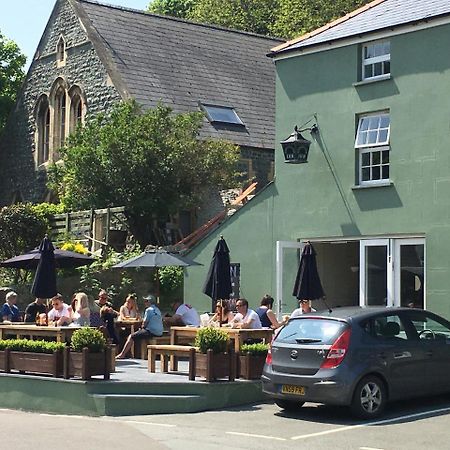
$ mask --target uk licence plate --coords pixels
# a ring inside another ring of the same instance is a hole
[[[297,395],[305,395],[305,389],[303,386],[287,385],[282,385],[281,392],[281,393]]]

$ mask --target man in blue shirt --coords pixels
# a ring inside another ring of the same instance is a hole
[[[21,321],[20,312],[16,305],[17,297],[17,293],[11,291],[6,294],[5,303],[1,309],[1,316],[3,321],[17,322]]]
[[[154,336],[162,336],[163,332],[163,325],[161,313],[159,309],[156,305],[154,296],[150,295],[144,298],[149,304],[144,313],[143,321],[141,329],[132,334],[129,335],[125,344],[121,352],[116,357],[116,359],[124,359],[131,348],[133,344],[134,340]]]

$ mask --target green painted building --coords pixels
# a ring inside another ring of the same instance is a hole
[[[190,256],[208,266],[217,237],[223,234],[229,246],[232,262],[239,264],[239,295],[246,297],[254,307],[265,292],[275,295],[279,312],[289,312],[296,306],[292,291],[302,243],[310,239],[317,253],[318,268],[329,305],[395,305],[424,307],[450,318],[450,101],[448,95],[450,91],[450,3],[443,0],[378,0],[316,31],[273,49],[270,54],[276,65],[276,144],[275,180],[220,227],[192,250]],[[307,164],[286,164],[280,143],[292,132],[294,126],[308,128],[317,124],[318,132],[303,131],[302,135],[311,141]],[[188,270],[185,285],[185,300],[204,310],[211,304],[201,291],[207,269],[195,267]],[[325,306],[317,302],[317,309]]]

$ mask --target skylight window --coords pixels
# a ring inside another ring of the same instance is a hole
[[[231,124],[244,126],[244,124],[234,109],[234,108],[222,106],[201,104],[200,106],[205,112],[209,121],[213,123]]]

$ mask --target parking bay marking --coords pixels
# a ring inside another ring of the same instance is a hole
[[[226,434],[234,435],[239,436],[251,437],[264,439],[268,439],[281,441],[285,441],[288,439],[279,437],[272,436],[262,435],[246,433],[237,432],[227,431]]]
[[[433,410],[425,411],[418,413],[411,414],[388,419],[381,420],[377,421],[369,422],[361,424],[342,427],[315,433],[291,437],[291,440],[298,440],[321,436],[329,434],[337,433],[357,429],[374,425],[381,425],[400,421],[401,420],[405,420],[417,418],[450,411],[450,407],[446,407],[448,408],[444,408]]]

